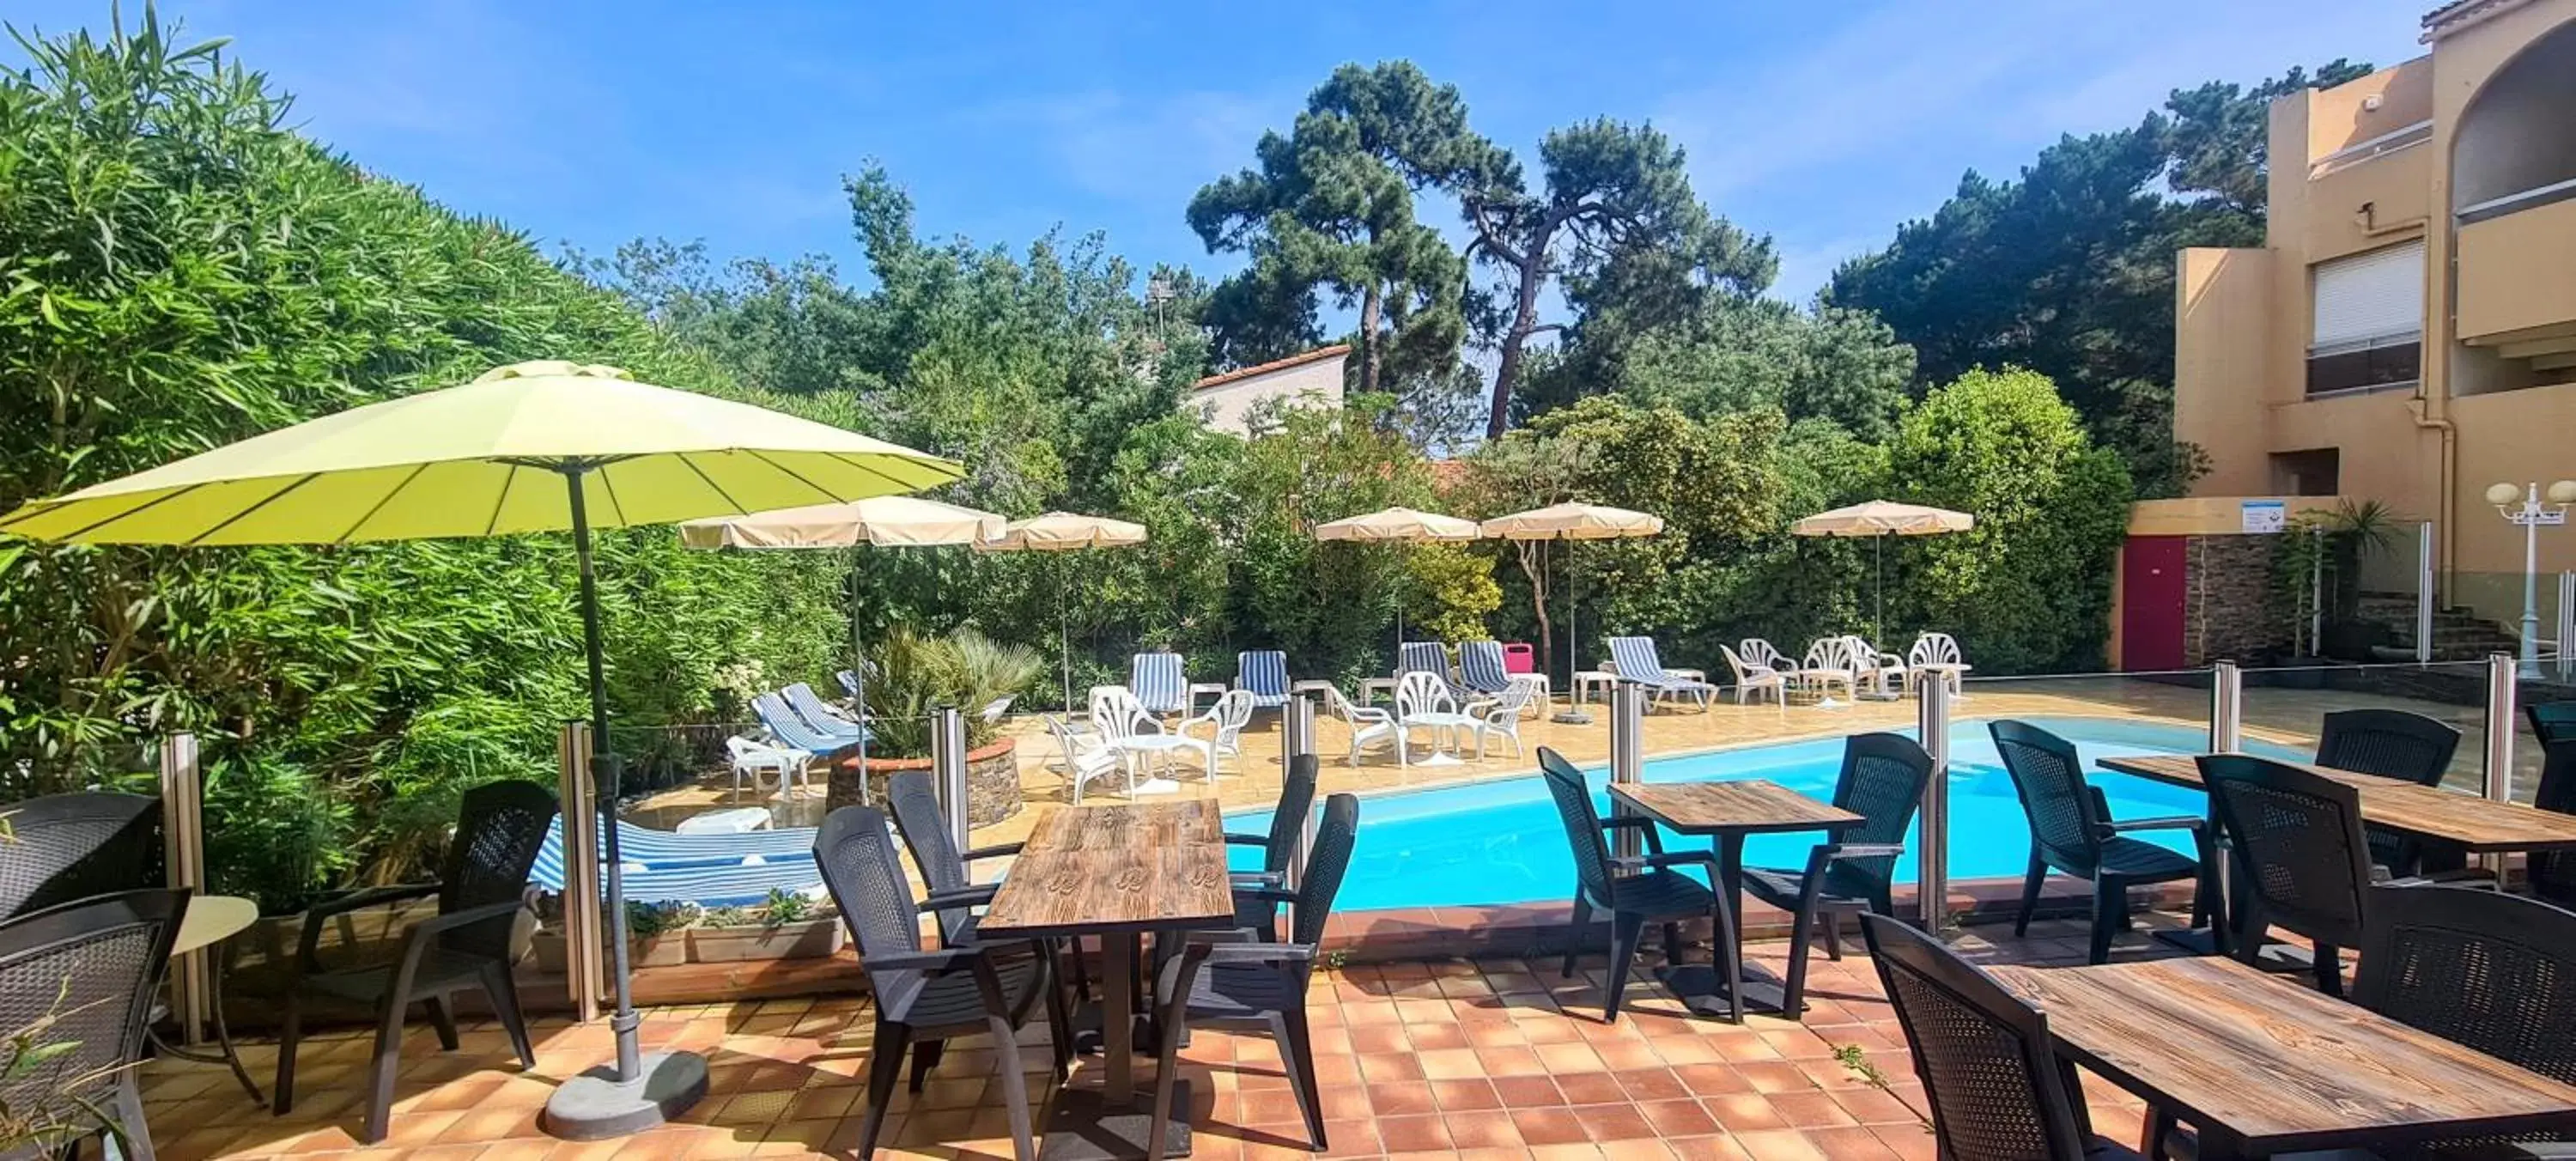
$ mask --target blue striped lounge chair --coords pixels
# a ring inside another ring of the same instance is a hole
[[[1159,715],[1177,714],[1187,711],[1186,684],[1181,656],[1170,651],[1134,654],[1131,663],[1130,690],[1147,712]]]
[[[783,687],[780,693],[797,715],[820,733],[857,736],[865,733],[864,727],[847,715],[828,706],[808,684],[800,682]]]
[[[1633,636],[1609,638],[1608,644],[1612,657],[1613,670],[1618,677],[1646,688],[1652,697],[1659,700],[1675,697],[1688,697],[1696,701],[1705,713],[1716,688],[1707,682],[1692,679],[1662,667],[1652,638]]]
[[[759,903],[774,889],[793,894],[809,891],[822,881],[811,854],[815,831],[807,827],[718,835],[684,835],[642,827],[620,820],[619,831],[622,891],[627,900],[641,902],[687,901],[706,906],[738,906]],[[566,852],[559,818],[542,842],[530,872],[531,881],[548,892],[563,893],[567,879]]]
[[[1479,694],[1499,695],[1510,689],[1511,677],[1506,668],[1501,643],[1491,640],[1462,642],[1459,657],[1460,685]]]
[[[1286,702],[1290,685],[1284,653],[1275,649],[1239,652],[1235,688],[1252,694],[1254,709],[1280,708]]]
[[[827,755],[856,746],[862,737],[859,733],[826,733],[819,731],[794,711],[779,693],[769,692],[754,697],[751,704],[754,714],[774,737],[783,745],[817,755]]]
[[[1409,641],[1401,643],[1396,677],[1412,672],[1425,672],[1437,675],[1445,685],[1454,685],[1450,676],[1450,668],[1445,648],[1441,643],[1433,641]]]

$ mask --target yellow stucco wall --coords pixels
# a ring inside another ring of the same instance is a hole
[[[2576,201],[2564,201],[2460,226],[2458,235],[2457,316],[2459,336],[2465,340],[2479,340],[2576,320]],[[2565,131],[2576,134],[2576,122]]]
[[[2255,249],[2194,248],[2178,254],[2175,431],[2178,438],[2198,445],[2210,456],[2211,469],[2194,491],[2235,496],[2268,490],[2267,431],[2270,377],[2262,371],[2273,336],[2271,251]]]

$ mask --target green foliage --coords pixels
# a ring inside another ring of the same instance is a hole
[[[1977,519],[1971,531],[1919,538],[1891,549],[1889,597],[1903,624],[1942,627],[1984,668],[2030,673],[2099,665],[2109,607],[2110,561],[2124,533],[2131,488],[2126,469],[2112,452],[2095,446],[2079,417],[2045,377],[2033,371],[1971,372],[1931,394],[1905,418],[1888,450],[1890,498],[1969,512]]]
[[[625,903],[629,941],[639,941],[682,930],[702,918],[704,913],[698,904],[682,901],[667,901],[653,902],[629,901]]]
[[[1501,606],[1503,593],[1495,579],[1492,557],[1456,544],[1428,544],[1413,547],[1404,555],[1404,607],[1407,621],[1428,637],[1449,642],[1489,638],[1486,619]]]
[[[1720,298],[1678,323],[1645,331],[1616,361],[1585,351],[1559,361],[1538,379],[1537,394],[1572,396],[1581,393],[1573,385],[1551,385],[1590,366],[1604,375],[1592,388],[1626,394],[1645,406],[1671,406],[1696,417],[1767,408],[1783,411],[1790,420],[1825,419],[1873,443],[1886,439],[1909,396],[1915,354],[1868,314],[1828,307],[1809,313],[1771,299]]]
[[[113,1070],[106,1074],[88,1070],[69,1074],[64,1057],[80,1048],[81,1041],[59,1037],[58,1029],[66,1019],[80,1014],[81,1008],[64,1009],[71,983],[66,978],[43,1013],[0,1036],[0,1150],[44,1155],[65,1149],[83,1138],[104,1132],[115,1139],[122,1153],[132,1145],[122,1125],[92,1097],[111,1080]]]
[[[800,922],[813,917],[814,909],[812,901],[802,894],[788,892],[772,887],[763,903],[761,925],[767,929],[774,930],[788,923]]]
[[[961,629],[943,637],[924,636],[907,626],[892,627],[867,652],[876,671],[865,686],[872,729],[871,756],[889,758],[929,757],[934,729],[933,716],[941,707],[954,706],[966,712],[969,747],[979,747],[992,741],[998,727],[983,720],[979,711],[994,700],[1019,695],[1045,670],[1043,659],[1033,650],[1020,645],[998,643],[971,629]]]

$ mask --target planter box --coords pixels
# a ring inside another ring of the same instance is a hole
[[[967,754],[968,820],[969,829],[980,829],[1016,815],[1024,807],[1016,756],[1016,739],[1004,737]],[[928,758],[879,758],[870,756],[862,767],[855,757],[834,764],[829,771],[825,812],[860,803],[863,782],[868,802],[884,803],[887,782],[895,773],[931,770],[932,764]]]
[[[727,963],[828,957],[839,951],[843,943],[843,926],[837,918],[799,921],[772,927],[757,925],[722,927],[695,927],[687,929],[690,961],[701,963]]]
[[[689,961],[689,942],[684,932],[674,931],[650,937],[629,939],[629,967],[662,967],[683,965]],[[567,949],[565,936],[557,931],[538,931],[531,940],[536,967],[542,972],[561,976],[567,969]]]

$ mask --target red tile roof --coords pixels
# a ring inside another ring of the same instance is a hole
[[[1348,355],[1352,348],[1347,343],[1330,346],[1281,359],[1202,378],[1192,385],[1192,390],[1202,390],[1253,377]]]

